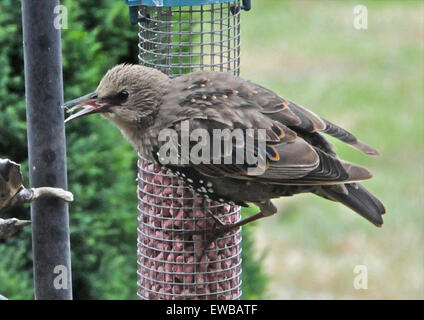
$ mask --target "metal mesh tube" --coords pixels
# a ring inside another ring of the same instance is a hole
[[[198,70],[208,70],[232,72],[239,76],[240,62],[240,16],[239,1],[231,3],[224,3],[212,5],[204,5],[193,7],[172,7],[166,8],[142,7],[139,11],[139,62],[144,65],[158,69],[167,74],[174,76]]]
[[[216,222],[210,213],[217,217],[224,223],[233,223],[241,220],[240,207],[205,201],[190,189],[172,173],[139,157],[138,166],[139,171],[138,178],[139,220],[138,237],[138,295],[140,299],[215,299],[224,300],[239,299],[241,295],[241,228],[225,235],[212,242],[207,241],[207,233],[214,229]],[[240,1],[229,3],[184,7],[161,8],[153,7],[139,7],[139,62],[144,65],[158,69],[167,74],[173,76],[199,70],[209,70],[229,72],[239,75],[240,65]],[[197,231],[201,230],[200,234],[191,235],[185,231]]]

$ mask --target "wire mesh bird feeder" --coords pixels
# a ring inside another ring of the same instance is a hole
[[[216,215],[222,223],[235,223],[241,219],[240,207],[217,203],[203,199],[190,189],[177,177],[165,169],[139,157],[138,192],[139,205],[138,250],[138,295],[140,299],[213,299],[224,300],[239,299],[241,295],[241,228],[216,239],[211,242],[206,239],[207,231],[212,230],[217,222],[210,214]],[[239,76],[240,68],[240,17],[241,9],[250,9],[249,1],[244,1],[242,6],[240,0],[127,0],[130,10],[131,21],[139,24],[139,62],[146,66],[158,69],[172,77],[198,70],[207,70],[231,72]],[[186,231],[197,231],[195,235]]]

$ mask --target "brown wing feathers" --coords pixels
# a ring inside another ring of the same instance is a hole
[[[326,125],[325,129],[321,131],[327,134],[336,138],[346,143],[369,155],[379,156],[379,152],[370,146],[358,140],[354,135],[342,128],[324,119]]]
[[[159,117],[169,128],[184,120],[189,120],[193,128],[216,129],[266,129],[266,148],[262,151],[257,143],[247,143],[233,147],[233,157],[239,150],[252,152],[256,155],[265,154],[266,160],[264,168],[257,167],[258,175],[251,175],[252,166],[245,163],[217,164],[213,161],[209,163],[191,164],[181,170],[188,170],[213,178],[223,179],[221,186],[227,192],[232,192],[223,186],[227,184],[234,186],[235,181],[241,185],[250,180],[252,189],[246,188],[245,196],[235,187],[234,194],[221,197],[227,199],[236,198],[241,201],[249,201],[253,198],[267,200],[284,195],[290,195],[303,192],[312,192],[320,196],[343,203],[377,225],[382,225],[381,215],[386,211],[381,202],[360,185],[354,182],[371,178],[371,173],[365,168],[339,159],[331,143],[325,138],[324,134],[332,136],[369,155],[379,155],[376,150],[360,141],[353,135],[344,129],[318,116],[306,108],[280,97],[272,91],[248,81],[223,73],[201,72],[174,78],[173,90],[166,93],[161,106]],[[263,188],[262,196],[257,195],[257,188]]]
[[[298,118],[297,125],[289,124],[279,117],[279,121],[295,132],[312,146],[314,150],[319,156],[318,166],[303,177],[297,177],[298,184],[318,184],[339,183],[351,181],[358,181],[371,178],[371,174],[367,169],[345,161],[340,161],[337,157],[332,146],[319,132],[320,131],[335,137],[347,143],[368,154],[377,155],[377,151],[361,142],[349,132],[327,121],[320,118],[310,111],[301,106],[297,105],[290,101],[282,99],[282,103],[276,105],[276,107],[270,107],[260,112],[273,119],[282,111],[289,110]],[[268,159],[275,162],[277,157],[273,157]],[[271,162],[270,166],[271,170],[276,165]],[[282,158],[279,155],[278,159]]]
[[[266,151],[267,163],[267,172],[260,178],[275,183],[287,183],[288,179],[292,183],[307,184],[305,183],[318,184],[341,183],[345,181],[355,181],[370,178],[370,172],[364,168],[339,160],[331,145],[319,132],[326,133],[368,154],[377,155],[377,151],[361,142],[349,132],[319,117],[309,110],[288,100],[282,98],[273,92],[263,87],[242,79],[231,77],[223,73],[209,73],[205,72],[181,77],[175,79],[182,88],[178,97],[170,97],[173,105],[177,98],[183,115],[190,115],[191,120],[197,119],[202,127],[212,129],[218,123],[223,127],[233,129],[238,127],[243,128],[265,129],[267,145]],[[221,165],[218,170],[210,168],[210,172],[220,173],[225,175],[246,174],[245,166],[240,166],[225,168]],[[243,147],[253,149],[256,147],[246,145]],[[181,121],[183,117],[177,117],[176,121]],[[206,171],[207,165],[201,167]]]

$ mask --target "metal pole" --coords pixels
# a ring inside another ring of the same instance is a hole
[[[22,7],[26,96],[27,112],[27,123],[30,181],[31,187],[42,187],[46,186],[67,189],[65,133],[63,119],[63,112],[60,106],[63,102],[63,91],[60,29],[55,28],[54,23],[56,16],[53,9],[59,5],[59,0],[22,0]],[[35,299],[72,299],[68,206],[63,200],[51,198],[35,201],[31,206],[33,259],[34,264]]]

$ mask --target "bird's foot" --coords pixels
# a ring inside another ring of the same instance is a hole
[[[203,242],[203,247],[205,252],[209,247],[211,243],[229,233],[234,231],[240,227],[250,222],[252,222],[267,216],[262,211],[249,217],[241,220],[235,223],[229,224],[224,224],[218,217],[214,215],[211,211],[208,210],[206,211],[215,221],[214,227],[209,229],[193,230],[181,230],[179,233],[187,237],[193,237],[194,235],[198,235],[202,236]]]
[[[232,224],[222,224],[218,226],[215,226],[215,228],[209,232],[206,233],[205,242],[206,247],[209,247],[210,243],[211,243],[231,232],[235,232],[236,230],[240,228],[240,226],[236,223]]]
[[[182,230],[178,232],[190,240],[197,241],[201,241],[203,249],[203,254],[210,248],[211,244],[220,238],[224,237],[231,232],[235,232],[241,226],[237,223],[231,224],[224,224],[218,219],[216,224],[211,228],[207,229],[195,230]]]

